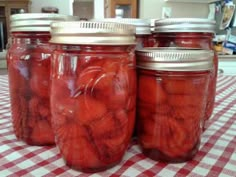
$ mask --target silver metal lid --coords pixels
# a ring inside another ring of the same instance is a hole
[[[11,24],[10,23],[11,32],[22,31],[28,32],[37,31],[50,31],[50,25],[52,22],[59,21],[70,21],[79,20],[79,17],[75,16],[71,16],[59,14],[51,13],[25,13],[23,14],[16,14],[11,16],[10,18]]]
[[[216,29],[216,22],[213,20],[206,19],[202,18],[165,18],[167,19],[156,20],[155,23],[155,28],[154,32],[156,33],[171,32],[198,32],[211,33],[215,33]]]
[[[145,49],[136,51],[137,63],[137,67],[140,68],[151,70],[168,71],[202,71],[211,70],[213,67],[213,62],[214,52],[210,50],[193,49],[173,48],[143,48]]]
[[[81,21],[77,22],[60,22],[52,23],[51,28],[52,29],[51,34],[52,37],[50,41],[51,43],[66,44],[89,44],[96,45],[94,44],[105,45],[131,45],[136,44],[135,39],[135,27],[132,25],[118,23],[104,22],[96,22]]]
[[[151,30],[150,28],[151,32],[154,32],[155,28],[155,23],[157,20],[161,20],[159,19],[149,19],[150,21],[150,26]]]
[[[149,34],[151,34],[150,24],[150,20],[148,19],[129,18],[104,18],[102,19],[93,19],[90,21],[101,22],[111,22],[127,24],[134,25],[136,29],[136,35]]]

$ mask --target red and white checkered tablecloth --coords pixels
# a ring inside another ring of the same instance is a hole
[[[117,177],[121,176],[126,177],[132,177],[137,176],[141,177],[158,176],[169,177],[173,176],[182,177],[188,176],[193,177],[207,176],[212,177],[218,176],[227,177],[236,177],[236,76],[224,76],[222,75],[218,77],[217,94],[214,112],[209,122],[207,130],[203,133],[199,152],[193,160],[186,163],[170,164],[160,163],[147,158],[142,154],[136,142],[134,142],[125,155],[121,163],[115,167],[104,172],[89,174],[82,173],[71,169],[64,165],[64,162],[60,156],[56,147],[45,147],[29,146],[18,140],[14,137],[11,121],[8,87],[8,80],[6,75],[0,77],[0,110],[0,177],[9,176],[33,176],[37,177],[42,176],[50,177],[55,176],[61,176],[65,177],[76,176],[88,177],[86,176],[100,177],[104,177],[108,176]]]

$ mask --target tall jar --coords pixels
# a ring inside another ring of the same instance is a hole
[[[134,50],[135,46],[135,30],[133,26],[124,24],[103,22],[81,22],[75,23],[68,23],[64,22],[52,24],[52,38],[50,42],[56,45],[56,49],[53,54],[52,65],[52,90],[51,99],[52,123],[60,153],[69,167],[85,172],[95,172],[107,169],[117,164],[121,161],[130,141],[134,126],[136,105],[136,79]]]
[[[215,21],[210,20],[206,19],[190,18],[170,18],[166,19],[158,20],[155,23],[155,27],[154,36],[156,40],[155,47],[173,47],[194,48],[198,48],[208,50],[213,50],[213,39],[215,32]],[[216,90],[216,86],[218,66],[218,57],[215,52],[214,59],[214,69],[212,73],[211,73],[209,86],[208,93],[207,105],[204,117],[204,121],[209,119],[211,117],[214,107],[215,98]]]
[[[91,21],[96,21],[111,22],[127,24],[135,26],[136,30],[135,34],[136,40],[136,49],[141,49],[145,47],[153,47],[155,43],[155,39],[154,39],[152,34],[151,31],[151,20],[147,19],[129,18],[106,18],[102,19],[94,19]]]
[[[188,50],[154,49],[148,49],[140,50],[136,52],[138,72],[137,111],[137,117],[138,141],[144,154],[154,160],[166,162],[184,162],[193,158],[197,152],[199,148],[201,132],[201,120],[205,110],[207,98],[207,94],[211,70],[213,69],[213,52],[204,50]]]
[[[9,48],[7,52],[7,60],[11,106],[12,119],[15,136],[30,145],[50,145],[55,144],[54,137],[51,126],[51,118],[49,98],[50,80],[50,64],[51,54],[54,49],[54,46],[49,45],[50,33],[50,22],[57,21],[74,19],[76,17],[69,17],[65,15],[53,14],[46,14],[29,13],[25,14],[11,15],[11,32]]]

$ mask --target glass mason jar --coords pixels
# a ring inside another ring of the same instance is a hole
[[[19,14],[11,16],[11,36],[9,46],[7,53],[7,60],[11,106],[12,119],[14,131],[17,138],[22,140],[30,145],[50,145],[55,144],[54,137],[51,126],[51,118],[49,98],[50,78],[50,64],[51,54],[54,48],[49,44],[50,34],[49,32],[50,28],[50,23],[53,21],[59,21],[63,20],[74,19],[74,17],[69,17],[64,15],[52,14],[33,14],[29,13],[27,14]]]
[[[53,54],[52,65],[52,83],[51,88],[53,91],[51,95],[52,124],[60,152],[68,166],[84,172],[95,172],[104,170],[118,164],[121,160],[129,144],[133,130],[135,118],[136,94],[136,78],[134,50],[135,46],[135,29],[132,25],[104,22],[81,22],[75,23],[68,23],[64,22],[52,24],[52,38],[50,42],[56,45],[56,49]]]
[[[151,20],[147,19],[129,18],[106,18],[102,19],[94,19],[91,21],[96,21],[111,22],[127,24],[135,26],[136,30],[136,43],[137,41],[136,49],[141,49],[145,47],[153,47],[155,43],[155,39],[154,39],[152,34],[151,31]]]
[[[166,19],[158,20],[155,23],[154,37],[156,41],[155,47],[175,47],[194,48],[198,48],[208,50],[214,50],[213,45],[213,39],[215,32],[215,21],[210,20],[206,19],[190,18],[170,18]],[[208,95],[206,111],[204,116],[204,120],[208,120],[211,116],[214,108],[215,97],[216,91],[216,86],[218,66],[218,57],[215,52],[214,59],[214,69],[212,73],[211,72],[209,87],[208,91]]]
[[[204,50],[196,50],[154,49],[148,49],[140,50],[136,52],[138,72],[137,107],[137,117],[138,141],[144,154],[154,160],[169,162],[183,162],[192,159],[198,151],[202,126],[202,119],[205,110],[207,97],[207,91],[209,82],[210,74],[213,68],[213,52]]]

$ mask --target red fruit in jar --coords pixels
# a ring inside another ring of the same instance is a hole
[[[50,126],[48,121],[46,120],[38,120],[37,122],[32,129],[31,139],[33,142],[38,144],[39,145],[50,144],[54,142],[54,134],[53,134],[51,126]]]
[[[28,127],[26,126],[28,111],[28,106],[27,102],[22,95],[22,97],[16,96],[18,95],[16,92],[15,94],[11,94],[11,104],[12,118],[14,130],[14,132],[17,138],[25,138],[23,137],[27,136],[25,130]]]
[[[200,105],[204,105],[203,102],[202,98],[197,95],[169,95],[168,100],[168,101],[171,106],[180,107],[194,106],[198,107]]]
[[[139,124],[140,126],[138,127],[139,141],[143,148],[157,148],[159,144],[158,142],[162,139],[159,139],[158,135],[160,135],[158,132],[158,134],[154,132],[160,131],[156,125],[155,127],[155,121],[151,119],[148,120],[148,118],[141,118],[143,119],[139,120]],[[164,138],[163,136],[162,138]],[[143,125],[140,125],[141,124]]]
[[[39,114],[41,118],[45,118],[48,119],[49,123],[51,121],[51,117],[50,108],[49,101],[47,100],[42,100],[42,103],[44,103],[39,105],[39,111],[38,109],[39,113]]]
[[[129,68],[128,71],[128,81],[129,85],[128,83],[129,94],[131,94],[131,95],[135,93],[136,93],[137,85],[136,72],[135,68]]]
[[[188,76],[187,78],[175,79],[177,78],[171,79],[169,78],[163,79],[164,83],[165,90],[169,93],[172,94],[205,94],[205,83],[207,82],[206,78],[200,77],[194,77]]]
[[[134,129],[136,121],[136,109],[131,109],[133,110],[129,110],[127,113],[128,115],[128,130],[127,137],[130,137],[131,137],[134,131]],[[128,138],[127,141],[131,140]]]
[[[100,67],[102,66],[90,66],[86,68],[81,72],[80,73],[78,77],[76,83],[77,81],[77,84],[78,90],[82,91],[86,91],[85,92],[89,89],[93,88],[95,80],[96,80],[98,74],[101,73],[102,68]]]
[[[128,109],[126,110],[131,110],[135,109],[136,105],[136,94],[134,93],[133,95],[129,95],[127,101],[126,106],[124,106]]]
[[[83,137],[79,137],[77,138],[66,140],[61,145],[60,150],[61,154],[66,161],[66,164],[71,167],[85,171],[91,172],[91,170],[94,170],[98,168],[103,165],[100,161],[98,157],[98,155],[92,143],[87,140],[87,139]]]
[[[122,155],[127,147],[126,148],[127,141],[130,137],[127,136],[128,128],[129,128],[128,123],[128,119],[127,114],[124,110],[120,110],[115,113],[115,115],[111,114],[108,114],[104,119],[100,121],[98,125],[95,125],[99,122],[94,122],[94,124],[92,128],[93,135],[96,146],[100,155],[100,160],[104,163],[110,163],[118,161],[116,160],[121,160],[122,156]],[[106,128],[102,130],[96,130],[101,128]]]
[[[69,98],[62,100],[58,101],[57,102],[55,97],[51,98],[53,99],[50,99],[54,101],[55,98],[55,103],[56,104],[52,104],[51,107],[53,109],[52,113],[53,115],[56,114],[61,115],[66,117],[70,117],[70,118],[74,117],[76,105],[77,100],[73,98]]]
[[[173,113],[173,117],[177,119],[180,119],[185,121],[186,120],[200,120],[204,115],[204,111],[203,111],[204,109],[198,106],[188,106],[186,107],[174,107],[172,111]]]
[[[89,138],[87,130],[85,127],[78,124],[70,120],[71,119],[66,119],[63,125],[61,124],[57,124],[57,119],[53,121],[53,127],[56,134],[57,139],[61,142],[61,141],[65,142],[64,141],[72,139],[79,139],[80,137]]]
[[[73,77],[62,77],[58,79],[53,79],[52,81],[52,85],[50,95],[51,99],[55,100],[56,103],[61,102],[59,103],[63,103],[65,99],[66,98],[70,98],[74,96],[74,95],[78,95],[80,94],[76,93],[74,80],[73,81]]]
[[[113,113],[108,113],[105,115],[100,119],[94,121],[88,126],[91,128],[91,132],[93,137],[102,138],[104,138],[111,135],[115,130],[116,124]]]
[[[106,106],[100,101],[97,100],[87,95],[81,95],[76,98],[76,102],[75,119],[77,119],[80,123],[89,125],[88,124],[97,119],[100,119],[106,114],[107,110]]]
[[[43,62],[33,62],[32,65],[31,71],[30,86],[33,92],[39,96],[42,97],[49,97],[50,83],[49,79],[50,77],[50,62],[51,61],[47,60]]]
[[[108,109],[115,110],[121,109],[125,107],[128,97],[128,77],[126,73],[127,72],[126,68],[125,68],[121,66],[118,70],[117,73],[113,72],[100,73],[98,76],[96,81],[95,81],[93,89],[95,90],[95,97],[100,100],[101,100],[105,103],[108,108]]]
[[[54,137],[51,126],[51,115],[49,109],[50,109],[49,104],[49,100],[47,99],[42,99],[38,97],[32,97],[29,102],[29,113],[28,117],[27,124],[32,130],[31,138],[31,142],[29,143],[38,144],[36,145],[52,144],[54,141]],[[37,135],[41,133],[42,134],[41,136]]]
[[[149,114],[149,117],[140,117],[139,128],[140,135],[138,136],[140,137],[139,140],[142,145],[143,148],[163,148],[164,145],[162,144],[166,144],[166,138],[165,130],[167,126],[166,125],[168,117],[166,116],[161,115],[157,115]]]
[[[138,99],[140,99],[142,101],[152,104],[159,104],[165,102],[167,98],[166,94],[163,88],[162,87],[155,78],[146,76],[140,76],[138,80],[138,91],[139,89],[138,95]]]

